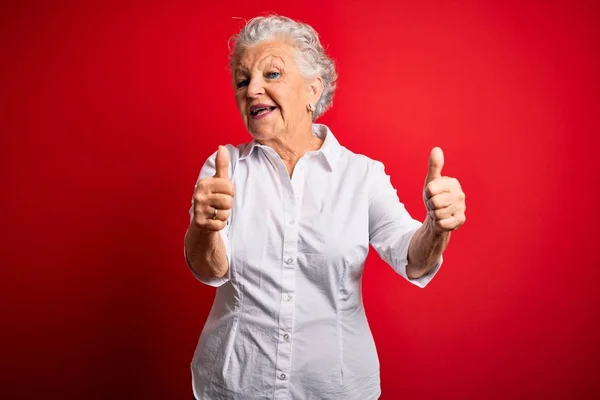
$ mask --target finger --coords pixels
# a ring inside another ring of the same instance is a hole
[[[199,221],[195,219],[194,222],[196,225],[196,227],[202,230],[207,231],[219,231],[223,229],[227,224],[226,222],[218,219],[214,220],[210,219],[204,219]]]
[[[232,182],[228,179],[220,178],[208,177],[199,181],[196,187],[196,193],[199,194],[205,193],[203,194],[219,193],[234,196],[234,187]]]
[[[437,179],[426,184],[424,192],[426,200],[438,194],[446,192],[450,192],[460,190],[460,184],[456,178],[448,177],[442,177]]]
[[[206,200],[207,204],[214,208],[221,210],[230,210],[233,205],[233,197],[229,195],[225,194],[218,193],[214,193],[209,195]]]
[[[438,147],[434,147],[431,151],[429,157],[429,166],[428,173],[426,179],[426,184],[430,182],[435,179],[442,177],[442,170],[444,163],[444,157],[442,149]]]
[[[215,163],[215,167],[216,171],[214,177],[218,178],[222,178],[229,179],[229,171],[230,155],[228,149],[224,146],[219,146],[216,156]]]
[[[210,183],[211,191],[212,193],[216,193],[225,194],[230,196],[234,196],[234,192],[235,192],[233,183],[229,179],[217,178],[213,178]]]
[[[230,214],[230,210],[225,209],[221,209],[210,207],[210,210],[207,218],[211,220],[216,220],[225,221],[229,218]],[[217,210],[216,214],[216,218],[215,215],[215,209]]]
[[[452,205],[447,207],[438,209],[430,210],[428,213],[429,215],[433,220],[440,221],[454,216],[454,213],[457,211],[455,205]]]
[[[194,217],[199,223],[206,220],[219,220],[224,221],[228,219],[230,215],[230,210],[225,209],[221,209],[208,205],[197,205],[194,209]]]
[[[453,214],[453,216],[440,220],[436,220],[435,223],[438,228],[444,231],[452,231],[458,228],[462,225],[462,221],[461,223]]]
[[[462,210],[457,210],[453,215],[453,216],[457,221],[460,227],[461,226],[466,222],[466,214],[464,209]]]
[[[426,202],[426,206],[428,210],[433,210],[445,208],[451,206],[454,202],[454,196],[449,192],[443,192],[430,197]]]

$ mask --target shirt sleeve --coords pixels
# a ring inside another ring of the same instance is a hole
[[[208,279],[201,277],[192,269],[185,250],[185,244],[184,247],[184,257],[188,267],[192,273],[200,282],[213,287],[218,287],[224,284],[230,280],[231,254],[229,236],[229,228],[231,224],[229,222],[220,232],[221,237],[224,245],[228,262],[228,269],[226,275],[221,278],[216,278]],[[207,160],[201,169],[200,173],[196,181],[196,183],[205,177],[214,176],[216,169],[215,165],[216,155],[215,151]],[[231,155],[231,161],[234,160],[234,151],[237,155],[238,149],[234,146],[230,145],[226,145]],[[193,198],[192,198],[189,210],[190,224],[193,217]],[[232,179],[233,168],[232,161],[229,168],[230,179]]]
[[[411,239],[422,223],[412,218],[398,197],[397,192],[392,185],[390,178],[385,172],[383,163],[376,161],[371,161],[368,180],[369,190],[369,237],[370,243],[382,259],[403,277],[416,286],[423,288],[428,284],[440,268],[443,260],[442,258],[429,273],[419,279],[412,279],[407,276],[406,269],[408,262],[408,250]]]

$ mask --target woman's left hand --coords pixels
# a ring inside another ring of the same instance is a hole
[[[465,212],[466,210],[465,195],[458,180],[454,178],[443,176],[441,174],[444,163],[444,156],[441,148],[436,147],[432,149],[429,158],[429,170],[425,182],[423,198],[428,212],[427,218],[435,230],[441,232],[453,231],[463,225],[466,220]]]

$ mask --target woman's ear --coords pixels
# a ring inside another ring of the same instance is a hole
[[[312,104],[316,104],[321,97],[323,90],[323,82],[322,78],[318,76],[309,81],[309,93],[310,101]]]

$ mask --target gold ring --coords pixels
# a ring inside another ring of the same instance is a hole
[[[219,210],[215,208],[214,211],[213,215],[212,215],[211,219],[215,220],[217,217],[218,211]]]

